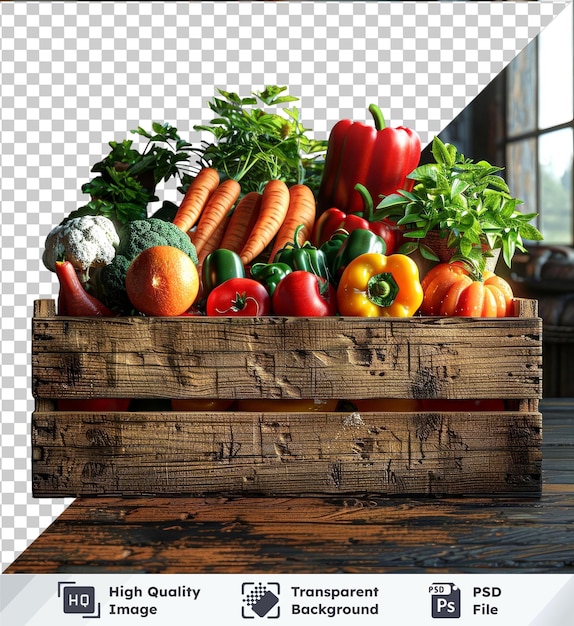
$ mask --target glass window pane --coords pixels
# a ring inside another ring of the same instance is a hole
[[[539,34],[539,125],[541,129],[570,121],[574,116],[573,93],[573,32],[572,3],[546,28]]]
[[[540,211],[541,219],[539,224],[546,243],[572,244],[573,217],[572,210],[573,203],[572,188],[572,165],[574,153],[574,142],[573,129],[567,128],[542,135],[539,140]]]
[[[533,41],[512,60],[507,69],[508,73],[507,122],[507,131],[510,137],[529,131],[534,130],[536,122],[536,104],[535,100],[536,86],[536,62],[536,49]]]
[[[507,171],[502,173],[505,178],[512,196],[523,201],[519,208],[523,213],[537,212],[536,171],[537,173],[536,158],[536,143],[535,139],[529,139],[509,143],[507,146]]]

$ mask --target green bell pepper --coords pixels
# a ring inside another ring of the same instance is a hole
[[[292,271],[291,267],[285,263],[275,262],[277,263],[257,263],[252,266],[250,271],[252,278],[263,284],[266,288],[270,296],[272,296],[278,283],[288,274]]]
[[[345,239],[342,243],[334,259],[331,272],[337,283],[345,267],[353,260],[362,254],[369,253],[386,254],[386,243],[382,238],[371,231],[366,229],[359,228],[352,231]]]
[[[341,247],[350,234],[343,229],[339,229],[332,234],[330,238],[321,245],[319,249],[322,251],[325,256],[327,265],[332,283],[334,283],[334,274],[333,270],[336,257]]]
[[[239,255],[231,250],[223,249],[217,249],[206,256],[203,263],[202,270],[202,283],[205,297],[217,286],[231,278],[244,278],[246,275],[244,266]]]
[[[275,255],[274,262],[287,264],[293,270],[301,270],[313,273],[317,276],[322,278],[328,280],[330,276],[325,254],[320,250],[307,241],[302,246],[298,242],[298,234],[302,226],[299,226],[294,237],[294,241],[287,244]]]

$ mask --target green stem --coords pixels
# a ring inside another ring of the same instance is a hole
[[[378,106],[374,104],[371,104],[368,109],[372,115],[375,123],[375,127],[377,131],[386,128],[386,123],[382,112]]]
[[[371,194],[365,186],[360,183],[357,183],[354,188],[360,195],[363,201],[363,209],[362,214],[363,218],[370,222],[372,221],[373,216],[373,212],[374,206]]]
[[[385,308],[391,306],[397,297],[399,290],[398,285],[391,272],[385,272],[375,275],[370,278],[367,285],[367,295],[369,300],[378,306]]]
[[[477,264],[463,255],[457,253],[451,257],[450,261],[451,263],[457,261],[462,263],[468,272],[469,276],[473,281],[482,282],[484,281],[483,271],[481,269]]]
[[[391,289],[387,281],[383,281],[381,282],[375,282],[372,286],[370,294],[373,297],[385,299],[389,296]]]

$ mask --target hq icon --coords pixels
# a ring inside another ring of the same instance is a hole
[[[100,602],[96,606],[95,592],[95,588],[91,586],[77,585],[75,582],[69,581],[67,582],[58,582],[58,597],[61,597],[63,602],[63,612],[66,614],[78,614],[85,618],[100,618]]]
[[[431,614],[433,618],[460,618],[460,589],[452,583],[434,583],[428,588],[431,595]]]

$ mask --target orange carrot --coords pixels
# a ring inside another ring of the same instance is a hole
[[[224,235],[218,247],[230,250],[239,254],[243,247],[249,234],[258,218],[261,202],[261,194],[255,191],[251,191],[246,194],[237,204],[233,210]]]
[[[191,182],[173,219],[173,223],[186,233],[196,224],[209,197],[217,187],[220,181],[218,172],[212,168],[207,167],[201,169],[196,176]]]
[[[210,239],[206,243],[198,254],[198,261],[197,268],[198,274],[201,278],[203,271],[202,268],[206,257],[213,251],[221,247],[220,244],[223,234],[229,222],[230,214],[228,213],[223,219]],[[200,287],[196,302],[201,301],[205,295],[203,281],[200,279]]]
[[[200,269],[206,256],[211,252],[221,247],[221,241],[230,219],[231,213],[228,212],[223,218],[211,236],[201,248],[199,252],[197,252],[198,258],[198,270]]]
[[[240,253],[241,260],[246,265],[259,255],[273,240],[286,217],[289,205],[289,190],[285,182],[279,179],[274,179],[267,182],[261,196],[261,204],[259,216],[247,239]]]
[[[316,218],[316,204],[314,195],[310,188],[303,184],[295,184],[289,188],[289,192],[290,198],[288,212],[275,238],[269,259],[272,262],[276,254],[288,243],[294,241],[295,233],[299,225],[303,225],[303,228],[299,231],[298,240],[299,245],[303,245],[310,235]]]
[[[198,254],[217,228],[226,215],[230,212],[239,196],[241,190],[240,185],[235,179],[226,179],[215,189],[207,201],[199,219],[196,230],[191,235],[191,240],[195,247]]]

